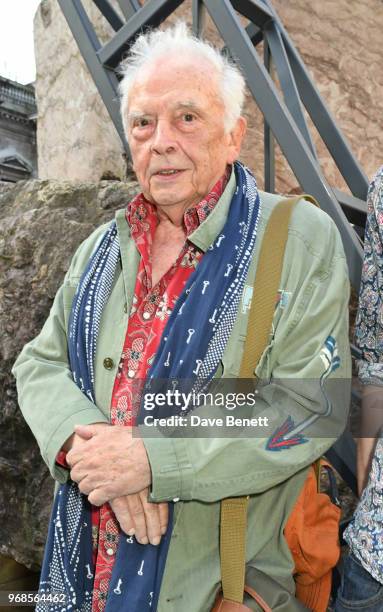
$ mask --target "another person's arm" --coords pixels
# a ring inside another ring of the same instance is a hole
[[[362,389],[362,398],[360,422],[360,432],[357,441],[357,470],[358,492],[360,496],[367,483],[374,453],[379,432],[383,424],[383,386],[368,385],[364,385]]]
[[[359,378],[363,386],[360,431],[358,442],[357,473],[359,494],[363,489],[367,482],[378,433],[383,425],[383,168],[381,168],[371,182],[367,200],[367,215],[364,246],[364,258],[358,308],[355,331],[355,342],[361,353],[361,357],[358,361]]]

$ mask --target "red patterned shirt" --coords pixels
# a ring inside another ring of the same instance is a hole
[[[113,389],[111,405],[111,423],[130,426],[134,424],[139,407],[137,390],[140,382],[144,380],[151,365],[170,314],[190,275],[204,254],[198,248],[186,239],[178,258],[153,288],[151,284],[151,249],[158,220],[155,206],[148,202],[141,193],[127,207],[126,218],[131,230],[131,234],[141,257],[137,274],[133,300],[129,318],[127,331],[120,362]],[[119,538],[119,526],[108,503],[99,509],[94,507],[92,511],[93,540],[95,567],[95,576],[92,607],[92,612],[99,612],[104,610],[111,575]],[[207,217],[221,196],[226,185],[230,174],[229,170],[216,184],[208,195],[198,205],[186,210],[184,216],[186,236],[190,235]]]

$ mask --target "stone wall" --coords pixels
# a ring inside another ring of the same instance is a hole
[[[136,193],[137,185],[125,182],[103,181],[99,183],[80,183],[75,186],[67,182],[29,180],[0,187],[0,319],[1,323],[0,346],[0,576],[2,565],[2,555],[12,558],[30,568],[37,569],[41,562],[53,488],[53,482],[41,457],[37,444],[18,407],[15,382],[11,373],[11,367],[24,344],[38,334],[47,316],[55,294],[62,281],[74,251],[95,227],[113,218],[114,210],[123,207]]]
[[[382,162],[383,136],[383,73],[381,69],[381,35],[383,28],[383,5],[381,0],[337,0],[274,0],[274,5],[312,75],[330,109],[333,113],[367,175],[371,175]],[[35,26],[37,65],[37,81],[36,88],[39,111],[38,129],[39,171],[41,177],[76,180],[98,180],[106,171],[122,178],[124,171],[120,142],[111,123],[55,0],[43,0],[36,15]],[[254,170],[262,187],[263,154],[262,117],[254,102],[248,95],[245,112],[248,122],[248,134],[242,151],[242,160]],[[344,184],[326,149],[313,131],[324,171],[331,184],[342,188]],[[297,187],[295,178],[279,154],[277,160],[277,190],[287,192]],[[82,0],[97,28],[101,38],[105,40],[111,32],[89,0]],[[191,22],[191,0],[186,0],[170,19],[183,18]],[[211,23],[207,22],[206,35],[219,44],[220,39]]]

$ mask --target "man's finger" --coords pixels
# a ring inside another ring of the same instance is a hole
[[[147,498],[148,496],[148,488],[139,493],[145,515],[145,519],[147,531],[147,535],[150,543],[157,546],[160,542],[162,533],[161,532],[161,524],[159,511],[158,504],[154,503],[148,502]]]
[[[95,489],[91,491],[92,492],[88,494],[88,500],[91,504],[99,507],[101,506],[109,500],[108,494],[105,488],[98,488],[100,489]]]
[[[169,503],[165,502],[163,503],[159,503],[158,506],[159,517],[161,534],[163,535],[166,533],[168,524],[168,517],[169,513],[168,508],[168,504]]]
[[[93,459],[98,460],[98,455],[93,451],[91,439],[87,441],[83,441],[83,443],[72,448],[67,454],[66,458],[67,462],[71,467],[83,460],[94,463]]]
[[[135,536],[138,542],[142,544],[147,544],[149,540],[148,537],[147,528],[144,509],[139,494],[133,494],[126,496],[131,517],[134,523],[135,532]]]
[[[71,480],[77,483],[79,483],[87,476],[87,472],[83,469],[81,468],[81,464],[77,464],[72,468],[70,472],[70,476]]]
[[[77,448],[73,448],[67,453],[66,457],[66,461],[70,467],[72,467],[76,465],[83,457],[84,451],[76,447]]]
[[[109,503],[113,511],[122,531],[128,535],[132,535],[135,533],[134,524],[133,520],[130,514],[127,499],[126,497],[121,497],[110,501]]]
[[[66,455],[66,461],[69,466],[72,467],[75,465],[75,462],[72,451],[70,450]]]
[[[103,503],[118,496],[113,494],[113,490],[112,485],[109,481],[107,476],[103,470],[92,470],[83,477],[83,472],[81,472],[82,478],[78,484],[80,490],[83,494],[88,495],[95,489],[102,492],[103,497],[105,497],[102,502]],[[84,465],[84,472],[87,468]],[[81,466],[82,470],[82,464],[78,464]],[[73,473],[76,475],[76,472]]]
[[[87,474],[84,478],[83,477],[79,483],[78,481],[78,487],[81,492],[85,495],[89,495],[95,488],[94,484],[91,481]]]

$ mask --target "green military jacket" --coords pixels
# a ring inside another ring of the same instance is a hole
[[[320,435],[309,436],[306,442],[278,452],[267,450],[265,439],[258,436],[229,438],[146,437],[144,441],[152,471],[151,501],[175,501],[174,525],[157,612],[207,612],[211,607],[220,584],[219,533],[220,499],[231,496],[250,495],[246,554],[248,563],[271,575],[290,591],[294,593],[293,562],[283,535],[283,528],[307,474],[307,467],[330,447],[343,428],[347,417],[349,401],[347,385],[340,391],[335,383],[336,390],[327,391],[333,406],[330,416],[318,419]],[[262,382],[253,414],[266,414],[279,425],[290,415],[296,422],[322,411],[323,406],[317,393],[311,391],[310,381],[324,376],[323,346],[329,335],[335,339],[341,366],[328,378],[347,381],[350,377],[350,360],[348,336],[348,307],[349,291],[348,272],[341,240],[335,225],[328,215],[302,199],[296,206],[291,220],[280,286],[280,298],[276,307],[268,345],[254,371]],[[139,256],[126,221],[125,211],[115,213],[121,249],[121,263],[110,298],[103,312],[95,365],[95,405],[83,395],[72,379],[67,356],[67,326],[73,297],[84,267],[109,224],[99,228],[77,249],[63,283],[56,296],[49,316],[40,334],[24,347],[14,366],[21,410],[38,442],[42,456],[56,481],[65,482],[69,473],[55,462],[56,455],[72,432],[74,425],[108,421],[112,390],[125,336],[132,302]],[[238,374],[246,331],[250,297],[256,272],[258,255],[266,223],[272,209],[281,197],[261,192],[261,212],[254,256],[233,331],[223,356],[219,373],[222,377],[235,378]],[[207,219],[188,237],[204,253],[223,228],[235,187],[234,171],[224,193]]]

